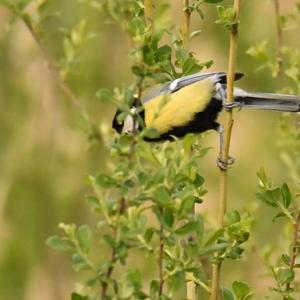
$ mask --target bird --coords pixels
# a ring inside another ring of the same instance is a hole
[[[210,73],[198,73],[173,80],[159,87],[155,87],[141,97],[139,102],[137,98],[131,107],[130,112],[124,119],[119,120],[118,116],[123,112],[118,108],[113,119],[112,126],[118,133],[123,133],[128,134],[141,131],[143,127],[154,129],[158,133],[150,137],[145,136],[144,140],[152,142],[156,142],[170,140],[183,137],[189,133],[200,133],[210,130],[216,130],[221,136],[223,132],[223,127],[216,121],[219,113],[224,109],[229,111],[235,107],[280,111],[285,112],[300,112],[300,97],[291,95],[255,92],[249,92],[237,87],[234,88],[233,98],[233,104],[226,104],[227,82],[227,76],[226,72],[214,72]],[[235,73],[235,81],[240,79],[245,75],[241,73]],[[144,122],[136,121],[136,115]]]

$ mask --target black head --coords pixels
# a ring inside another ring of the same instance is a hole
[[[113,119],[112,126],[118,133],[122,133],[123,128],[124,124],[124,122],[118,122],[118,116],[123,112],[119,109],[118,108]]]
[[[132,114],[128,114],[119,120],[120,119],[120,115],[124,113],[125,112],[118,108],[113,119],[112,126],[118,133],[131,133],[135,131],[139,131],[142,128],[141,123],[144,123],[137,120],[143,120],[144,122],[144,112],[143,110],[138,112],[138,108],[142,108],[141,107],[140,101],[136,98],[134,98],[133,103],[130,110]]]

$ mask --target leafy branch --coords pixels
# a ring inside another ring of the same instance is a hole
[[[277,220],[278,218],[282,218],[286,220],[291,228],[292,234],[292,239],[290,247],[290,255],[282,254],[276,265],[271,265],[273,264],[267,261],[267,265],[271,270],[277,285],[278,286],[271,289],[271,290],[281,295],[283,300],[290,300],[295,299],[293,296],[295,292],[295,288],[291,286],[293,282],[295,285],[295,268],[297,268],[296,260],[299,252],[300,238],[299,234],[300,220],[300,211],[293,197],[287,184],[285,182],[281,187],[277,187],[266,175],[264,169],[261,169],[258,174],[261,192],[256,195],[263,202],[277,211],[273,221]]]
[[[22,1],[16,4],[16,3],[9,1],[3,2],[13,15],[13,17],[22,20],[22,21],[30,33],[32,37],[44,58],[46,60],[48,69],[59,86],[65,95],[70,101],[80,112],[85,121],[89,124],[90,120],[89,116],[87,112],[63,77],[61,76],[60,71],[56,68],[55,63],[51,57],[48,53],[43,44],[40,36],[33,21],[31,16],[26,13],[25,10],[27,6],[31,1]],[[44,4],[42,1],[40,5]]]
[[[231,30],[230,41],[229,62],[228,66],[227,79],[227,104],[231,104],[234,98],[233,93],[234,86],[235,68],[237,58],[238,36],[238,28],[240,12],[240,0],[234,0],[234,13],[227,16],[225,14],[221,14],[222,19],[220,20]],[[226,212],[227,192],[227,168],[220,168],[220,195],[218,213],[218,225],[221,230],[224,225],[224,216]],[[233,123],[233,119],[232,110],[227,110],[226,115],[224,131],[224,145],[220,152],[220,158],[223,163],[228,167],[230,141]],[[217,300],[219,297],[219,282],[220,278],[221,262],[213,264],[213,269],[211,289],[211,300]]]

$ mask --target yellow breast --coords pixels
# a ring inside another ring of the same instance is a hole
[[[144,104],[145,120],[146,127],[155,129],[159,132],[162,133],[168,132],[171,128],[185,126],[191,121],[192,121],[196,113],[203,111],[212,98],[214,91],[214,82],[210,79],[205,79],[207,80],[200,81],[185,87],[172,94],[159,96],[149,101]]]

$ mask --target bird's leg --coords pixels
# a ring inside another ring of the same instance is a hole
[[[237,107],[241,108],[241,104],[238,102],[227,103],[225,90],[224,89],[222,84],[220,83],[216,83],[216,92],[220,97],[221,98],[223,107],[227,110],[232,110],[232,109]]]
[[[235,161],[236,160],[232,157],[228,157],[228,160],[226,161],[225,162],[222,158],[222,154],[224,151],[224,129],[223,125],[219,125],[217,129],[218,134],[219,132],[220,142],[220,150],[217,160],[217,165],[220,169],[224,171],[228,169]]]

